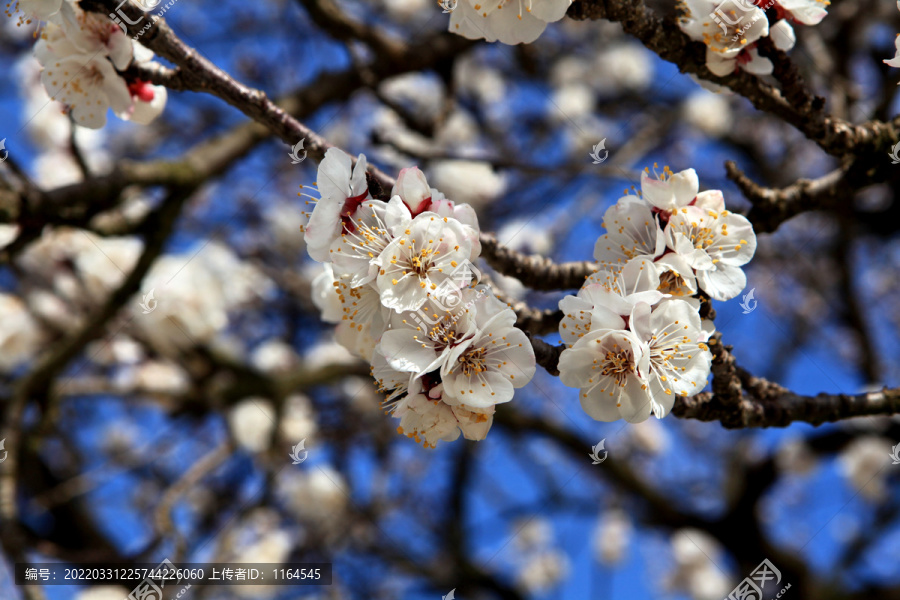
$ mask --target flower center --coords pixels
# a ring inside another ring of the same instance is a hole
[[[467,377],[480,373],[486,371],[486,349],[482,347],[474,349],[470,349],[458,358],[463,372]]]
[[[618,386],[624,386],[626,378],[629,374],[635,373],[634,357],[632,351],[614,345],[613,349],[607,351],[601,369],[601,374],[613,378]]]

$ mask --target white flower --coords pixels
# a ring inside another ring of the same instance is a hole
[[[783,10],[778,12],[780,17],[782,12],[787,13],[786,16],[805,25],[817,25],[827,14],[826,7],[830,5],[830,0],[777,0],[776,5]]]
[[[518,550],[522,552],[528,552],[542,549],[550,546],[553,541],[553,528],[551,523],[546,519],[539,517],[525,519],[518,519],[511,524],[511,528],[514,538],[514,542]]]
[[[106,112],[111,107],[115,113],[127,113],[132,107],[131,95],[125,82],[105,55],[101,53],[85,54],[69,39],[61,26],[49,22],[35,48],[35,55],[44,68],[41,74],[41,80],[49,95],[54,99],[68,106],[73,117],[78,124],[94,129],[101,128],[106,122]]]
[[[755,47],[755,41],[769,34],[769,25],[764,11],[747,0],[736,1],[720,8],[721,3],[716,0],[685,0],[687,12],[679,20],[679,26],[691,39],[703,42],[707,47],[706,59],[708,68],[714,75],[725,76],[735,71],[739,67],[754,74],[768,74],[772,72],[773,66],[769,60],[760,56]]]
[[[418,312],[409,312],[393,316],[392,321],[392,328],[385,332],[376,351],[384,357],[392,368],[400,371],[413,373],[420,376],[439,369],[449,360],[450,355],[459,344],[476,336],[476,323],[473,308],[464,305],[453,312],[445,309],[436,309],[431,302],[422,305]],[[466,304],[471,304],[474,292],[468,288],[461,291]]]
[[[250,453],[258,453],[267,449],[270,445],[272,432],[275,426],[275,412],[271,402],[262,398],[247,398],[234,406],[228,413],[228,423],[232,434],[238,446]]]
[[[284,409],[280,426],[280,433],[285,440],[297,441],[309,438],[315,435],[318,429],[314,410],[309,399],[301,394],[293,394],[285,399]]]
[[[321,312],[323,321],[338,324],[335,333],[336,340],[354,355],[369,360],[376,344],[386,326],[388,310],[382,306],[378,290],[370,283],[353,288],[343,279],[335,279],[331,263],[325,263],[323,272],[312,281],[312,300]]]
[[[696,600],[717,600],[726,596],[733,583],[729,577],[720,570],[718,566],[722,552],[721,547],[716,540],[702,531],[690,528],[677,530],[671,539],[672,555],[675,565],[673,571],[666,576],[666,588],[671,589],[683,590]]]
[[[255,348],[250,357],[251,364],[257,369],[265,373],[272,374],[283,374],[289,371],[296,366],[299,358],[293,348],[282,340],[275,338],[267,340]]]
[[[640,422],[647,419],[651,411],[651,399],[649,393],[649,386],[644,374],[648,371],[649,356],[646,347],[634,333],[626,330],[594,330],[584,335],[571,347],[562,352],[559,363],[560,379],[565,386],[580,388],[580,400],[583,410],[596,421],[613,421],[623,418],[630,422]]]
[[[860,437],[849,444],[841,454],[838,461],[841,474],[846,478],[853,489],[872,501],[879,501],[883,499],[887,492],[886,482],[888,470],[884,466],[890,465],[891,441],[881,437],[871,435]]]
[[[566,386],[580,388],[581,407],[595,420],[614,421],[623,418],[630,422],[644,422],[651,412],[658,418],[662,418],[671,410],[676,395],[687,396],[698,392],[705,386],[711,363],[711,354],[702,340],[706,339],[695,307],[690,303],[679,300],[662,300],[655,309],[642,302],[634,306],[627,329],[602,328],[593,330],[579,338],[572,347],[564,351],[560,358],[560,379]]]
[[[621,561],[627,549],[633,534],[633,529],[630,518],[626,512],[620,509],[613,509],[606,512],[598,523],[594,533],[592,543],[595,559],[602,564],[613,565]]]
[[[446,395],[440,384],[436,383],[428,377],[413,381],[408,393],[389,405],[389,410],[394,418],[401,418],[397,432],[411,438],[427,447],[435,447],[438,441],[455,441],[461,432],[465,438],[471,440],[480,440],[485,438],[492,424],[494,409],[493,405],[481,408],[465,405]]]
[[[604,213],[603,226],[608,232],[599,237],[594,248],[594,257],[602,267],[613,268],[620,268],[631,259],[637,257],[646,257],[652,259],[662,254],[665,249],[665,239],[651,205],[638,196],[624,196]]]
[[[398,196],[394,196],[388,204],[377,200],[367,200],[346,220],[342,233],[333,243],[329,251],[330,257],[337,277],[346,280],[353,288],[373,281],[378,273],[378,258],[393,238],[393,230],[402,231],[406,229],[412,218],[408,209]]]
[[[499,244],[514,251],[529,254],[537,254],[545,257],[552,252],[554,244],[552,231],[535,220],[527,219],[516,219],[506,223],[497,231],[496,236]]]
[[[405,228],[410,216],[415,217],[426,211],[432,212],[444,217],[452,217],[463,225],[472,249],[469,260],[475,260],[480,254],[479,227],[476,213],[469,204],[457,204],[447,199],[445,195],[436,189],[429,186],[425,176],[417,167],[402,169],[392,190],[392,205],[398,197],[409,211],[401,214],[399,207],[393,206],[389,209],[390,226],[396,236]],[[459,194],[467,196],[471,195],[468,185]]]
[[[150,61],[154,54],[130,39],[122,30],[106,17],[95,13],[83,11],[80,7],[65,3],[54,22],[48,24],[35,48],[35,55],[44,67],[41,78],[49,95],[68,106],[77,123],[90,128],[100,128],[105,124],[107,108],[111,108],[120,118],[142,124],[147,124],[157,117],[166,106],[167,89],[139,80],[126,81],[118,72],[126,70],[133,59],[140,63]]]
[[[652,311],[649,305],[642,303],[637,305],[631,316],[630,328],[644,344],[648,370],[646,374],[649,385],[652,411],[657,418],[664,418],[672,408],[676,396],[689,396],[700,392],[705,386],[710,372],[712,355],[705,343],[708,336],[703,330],[698,312],[692,303],[677,299],[663,299]]]
[[[317,185],[320,196],[305,228],[304,235],[310,256],[318,262],[330,261],[329,251],[334,241],[338,239],[345,225],[365,200],[369,199],[366,177],[366,159],[364,155],[359,155],[357,164],[353,168],[351,157],[337,148],[330,148],[318,168]]]
[[[143,282],[142,295],[154,290],[157,307],[148,314],[143,314],[138,302],[140,295],[135,298],[132,307],[135,316],[132,322],[159,352],[174,352],[178,349],[210,342],[229,325],[229,312],[255,299],[265,296],[272,287],[272,282],[253,265],[243,263],[228,247],[216,242],[210,242],[197,252],[163,256],[154,263]]]
[[[79,6],[65,2],[60,13],[61,18],[56,21],[61,25],[65,35],[77,49],[77,53],[90,56],[99,54],[109,58],[117,70],[123,71],[128,67],[134,55],[134,43],[122,29],[106,16],[98,13],[84,11]]]
[[[484,290],[480,290],[484,294],[473,303],[475,331],[473,336],[462,341],[451,349],[441,367],[441,377],[445,392],[469,406],[485,408],[489,406],[511,400],[515,390],[525,385],[533,378],[536,368],[535,356],[529,338],[520,330],[515,328],[516,315],[514,311]]]
[[[339,529],[346,525],[345,513],[349,498],[347,484],[342,474],[327,465],[319,465],[307,471],[293,470],[287,471],[277,484],[277,494],[285,500],[286,508],[299,520],[308,526],[327,533],[337,533]]]
[[[669,248],[681,257],[688,266],[695,270],[698,285],[712,298],[718,300],[727,300],[735,297],[746,287],[746,276],[740,267],[750,261],[756,250],[757,241],[751,223],[744,217],[722,209],[718,210],[699,205],[693,205],[682,208],[670,218],[665,230],[666,241]]]
[[[699,179],[695,170],[691,168],[674,174],[666,165],[661,176],[655,177],[651,176],[648,167],[643,171],[641,177],[641,185],[642,197],[656,209],[670,213],[679,208],[686,206],[692,202],[699,192]]]
[[[532,593],[538,593],[543,592],[551,588],[567,577],[570,567],[568,557],[561,551],[554,549],[548,549],[530,555],[523,564],[517,576],[516,582],[520,588]]]
[[[564,314],[560,324],[560,337],[570,346],[588,332],[603,329],[625,329],[625,318],[630,317],[635,305],[640,302],[654,305],[666,295],[659,291],[660,279],[653,262],[642,257],[631,259],[620,271],[604,270],[592,275],[578,292],[577,296],[565,296],[558,305]]]
[[[33,318],[23,302],[18,297],[7,294],[0,294],[0,371],[8,372],[30,360],[39,350],[42,336],[37,321]]]
[[[472,247],[469,237],[471,233],[465,226],[454,218],[444,217],[432,212],[425,212],[414,218],[401,233],[385,247],[378,260],[379,270],[376,280],[383,305],[398,312],[417,310],[425,303],[430,293],[438,292],[446,281],[459,288],[450,277],[454,270],[471,257]]]
[[[562,19],[572,0],[499,0],[495,2],[485,3],[480,0],[460,0],[458,7],[451,14],[449,30],[470,39],[484,39],[489,42],[498,41],[508,44],[530,43],[536,40],[544,30],[547,24]]]
[[[713,137],[720,137],[724,135],[731,129],[733,120],[730,104],[727,98],[717,94],[697,91],[689,96],[682,105],[682,115],[685,121],[697,128],[707,135]]]

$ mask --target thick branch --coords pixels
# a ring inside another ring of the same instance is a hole
[[[595,264],[587,261],[556,264],[547,258],[536,255],[524,255],[509,249],[499,243],[495,237],[483,232],[480,238],[483,256],[493,268],[505,275],[514,277],[531,289],[548,291],[557,290],[578,289],[584,284],[584,280],[597,269]]]

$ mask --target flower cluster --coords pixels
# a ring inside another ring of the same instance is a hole
[[[17,0],[14,13],[12,4],[7,10],[8,16],[19,15],[18,25],[29,24],[34,20],[47,21],[33,52],[43,68],[41,80],[49,95],[64,104],[77,124],[97,130],[105,125],[107,110],[111,108],[118,117],[147,125],[164,110],[167,97],[166,89],[142,80],[124,77],[123,73],[133,61],[139,63],[148,62],[154,56],[152,52],[128,37],[124,31],[105,15],[83,11],[74,0]]]
[[[679,21],[680,28],[694,40],[703,42],[707,47],[706,60],[708,69],[716,76],[727,76],[739,68],[756,75],[767,75],[772,73],[773,65],[770,60],[759,55],[757,44],[762,37],[770,37],[776,48],[786,51],[792,48],[796,40],[792,24],[816,25],[827,15],[826,7],[831,3],[827,0],[683,0],[681,6],[683,14]],[[773,9],[778,20],[770,27],[766,13]]]
[[[429,186],[424,175],[417,167],[401,170],[388,203],[371,197],[366,183],[366,157],[360,154],[354,167],[351,157],[337,149],[330,149],[318,168],[318,195],[304,232],[310,257],[325,264],[325,270],[314,282],[314,298],[326,321],[337,323],[336,339],[353,353],[369,361],[379,389],[386,394],[385,409],[401,420],[399,431],[432,448],[438,440],[454,440],[462,433],[467,439],[483,439],[491,425],[495,405],[512,399],[513,391],[529,382],[535,371],[535,358],[528,337],[514,326],[516,314],[483,286],[475,286],[477,271],[472,263],[480,255],[479,228],[474,210],[468,205],[454,203]]]
[[[490,42],[498,41],[507,44],[531,43],[539,37],[549,23],[561,20],[573,0],[494,0],[486,2],[479,0],[459,0],[458,6],[451,13],[449,31],[471,39],[484,39]]]
[[[603,225],[608,231],[595,244],[595,256],[600,270],[590,276],[576,296],[566,296],[559,304],[564,314],[559,333],[569,347],[560,356],[560,376],[563,384],[580,389],[581,406],[592,418],[606,422],[623,418],[632,423],[646,420],[652,412],[659,419],[670,412],[676,396],[694,395],[705,387],[713,357],[706,343],[713,332],[711,323],[700,319],[698,294],[701,290],[712,299],[725,300],[735,297],[746,286],[746,277],[740,267],[751,259],[756,249],[756,237],[748,220],[725,209],[723,194],[717,190],[699,191],[699,181],[693,168],[674,174],[666,166],[660,176],[654,177],[644,170],[640,195],[626,195],[605,213]]]

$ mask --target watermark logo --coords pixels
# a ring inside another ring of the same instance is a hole
[[[175,583],[173,575],[179,571],[170,560],[165,559],[154,569],[150,569],[146,578],[135,587],[125,600],[163,600],[163,589],[168,581],[169,584]],[[191,584],[186,584],[173,598],[181,598],[185,591],[191,588]],[[159,585],[155,582],[158,581]]]
[[[304,161],[307,156],[307,152],[304,148],[305,137],[292,147],[292,152],[288,154],[292,160],[292,164],[298,164]],[[300,156],[298,152],[302,150],[302,156]]]
[[[599,443],[592,447],[592,452],[588,455],[593,459],[592,465],[596,465],[602,463],[607,459],[608,453],[605,449],[605,437]],[[603,450],[603,455],[601,458],[599,454]]]
[[[717,6],[709,16],[721,29],[725,36],[730,36],[731,41],[738,45],[743,44],[742,35],[751,28],[753,24],[765,16],[765,11],[774,6],[776,0],[770,0],[764,5],[759,5],[752,0],[726,0]],[[742,24],[747,14],[738,16],[738,11],[745,13],[753,13],[753,17],[747,22]],[[729,34],[729,27],[734,28],[734,34]],[[729,3],[733,6],[726,8]]]
[[[2,454],[2,458],[0,458],[0,463],[2,463],[6,460],[8,455],[8,451],[5,450],[5,438],[1,440],[0,441],[0,448],[3,452]]]
[[[158,302],[154,297],[154,293],[155,287],[143,295],[142,303],[141,301],[140,306],[143,310],[143,314],[148,314],[155,310],[157,306]]]
[[[758,302],[754,298],[755,288],[752,288],[749,293],[742,296],[742,301],[740,305],[743,310],[743,314],[748,314],[754,311],[757,306]]]
[[[446,595],[442,596],[442,600],[454,600],[455,598],[455,588],[454,588]]]
[[[0,163],[4,162],[8,158],[9,152],[5,148],[6,138],[3,138],[0,142]]]
[[[892,460],[892,464],[895,465],[900,464],[900,443],[892,447],[892,452],[890,456]],[[2,449],[2,441],[0,441],[0,449]],[[4,458],[5,461],[5,455]]]
[[[768,559],[764,559],[747,578],[746,578],[727,596],[726,600],[763,600],[767,598],[780,599],[792,585],[788,584],[777,593],[770,595],[781,584],[782,576],[780,572]],[[767,587],[772,589],[766,591]],[[766,584],[771,581],[771,585]]]
[[[603,162],[608,158],[609,152],[605,148],[606,137],[599,142],[593,146],[593,150],[589,154],[593,160],[593,164],[599,164]],[[604,155],[601,158],[599,154],[601,150],[604,151]]]
[[[122,31],[126,35],[128,35],[126,24],[134,26],[141,22],[144,18],[144,16],[135,21],[130,20],[128,16],[121,9],[122,5],[127,3],[129,0],[122,0],[116,8],[116,12],[109,13],[109,17]]]
[[[115,12],[109,13],[109,18],[121,29],[124,34],[128,35],[128,29],[126,25],[135,26],[142,22],[146,18],[142,16],[136,20],[132,20],[122,11],[121,7],[129,1],[123,0],[116,8]],[[177,0],[172,0],[157,14],[153,14],[149,15],[149,21],[143,26],[141,30],[131,38],[136,41],[142,36],[174,5]],[[161,4],[162,0],[135,0],[135,2],[143,11],[148,12],[154,8]]]
[[[900,164],[900,140],[894,146],[893,145],[889,154],[892,160],[892,164]]]
[[[458,0],[441,0],[438,2],[439,6],[443,9],[442,12],[444,14],[450,13],[457,8],[458,4]]]
[[[743,16],[737,18],[737,11],[733,8],[724,8],[729,4],[733,5],[743,12],[749,12],[756,8],[755,3],[751,0],[726,0],[720,4],[716,8],[709,16],[722,30],[725,35],[729,34],[728,26],[735,26],[743,20]]]
[[[291,463],[294,465],[300,464],[306,460],[308,456],[308,452],[305,448],[306,437],[293,447],[289,455],[293,462]]]
[[[457,321],[462,313],[487,292],[478,289],[473,299],[463,304],[463,290],[479,282],[481,278],[481,272],[470,260],[464,260],[433,290],[428,295],[429,301],[413,315],[413,319],[425,330],[429,330],[435,325],[450,319],[448,325]]]

